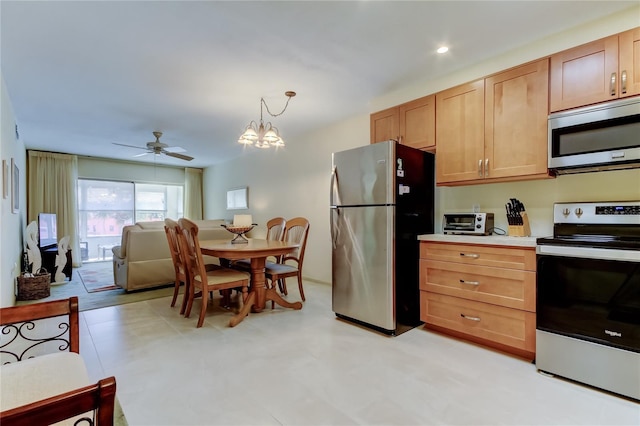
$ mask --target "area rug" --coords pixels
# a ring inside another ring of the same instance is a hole
[[[114,290],[119,288],[114,284],[113,267],[111,262],[95,262],[93,263],[86,263],[76,271],[77,272],[87,292],[90,293]]]
[[[55,284],[51,285],[50,297],[29,301],[17,301],[15,305],[22,305],[68,298],[72,296],[77,296],[79,300],[79,310],[84,311],[106,307],[138,302],[158,298],[167,297],[167,304],[169,304],[173,293],[173,283],[168,283],[166,286],[136,291],[127,293],[124,289],[117,287],[113,290],[92,292],[88,292],[80,277],[83,270],[91,270],[101,268],[111,271],[111,283],[113,283],[112,270],[112,264],[110,261],[91,264],[86,263],[80,268],[74,269],[72,275],[73,279],[62,284]]]

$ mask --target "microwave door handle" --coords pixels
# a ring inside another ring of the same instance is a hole
[[[611,74],[610,83],[610,94],[611,96],[615,96],[616,94],[616,74],[615,72]]]

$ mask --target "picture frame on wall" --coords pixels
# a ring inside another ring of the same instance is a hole
[[[227,210],[240,210],[248,208],[248,187],[240,187],[238,188],[234,188],[227,191]]]
[[[2,161],[2,165],[3,187],[3,197],[4,199],[8,198],[9,192],[9,173],[7,161],[3,159]]]
[[[11,158],[11,166],[10,168],[12,177],[11,192],[12,213],[19,213],[19,170],[13,158]]]

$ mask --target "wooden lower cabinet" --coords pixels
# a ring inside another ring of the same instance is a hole
[[[536,293],[535,248],[472,245],[435,242],[421,242],[420,277],[420,294],[421,320],[425,322],[426,327],[530,359],[535,358]],[[494,263],[508,252],[516,258],[503,257],[504,263]],[[485,266],[489,264],[502,266]]]

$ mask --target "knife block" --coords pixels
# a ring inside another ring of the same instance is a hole
[[[531,236],[530,224],[529,223],[528,216],[526,212],[521,212],[522,222],[523,220],[523,225],[508,225],[508,235],[518,237],[527,237]]]

